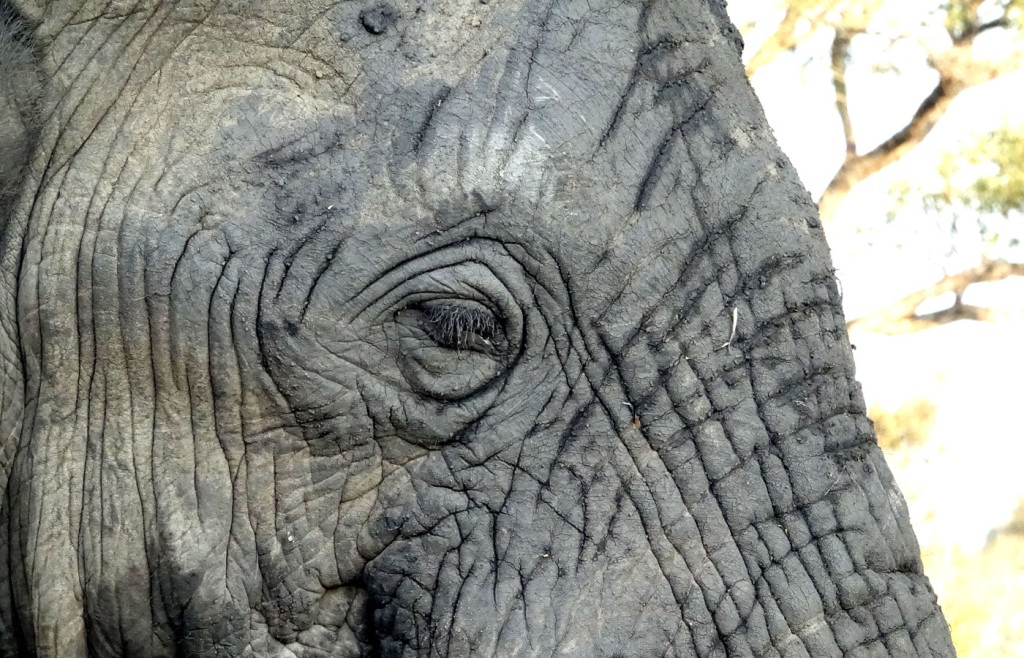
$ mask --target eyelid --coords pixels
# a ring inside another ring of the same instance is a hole
[[[463,257],[448,264],[435,264],[431,267],[422,267],[425,263],[410,263],[404,268],[398,268],[351,298],[352,309],[353,325],[368,327],[402,318],[401,324],[416,323],[420,332],[425,331],[418,323],[416,316],[422,314],[422,307],[432,304],[455,303],[470,305],[491,313],[502,329],[503,351],[510,355],[521,350],[525,329],[523,308],[511,291],[507,281],[517,282],[514,267],[500,268],[489,265],[480,260]],[[453,256],[436,251],[433,256]],[[346,313],[343,305],[340,313]]]

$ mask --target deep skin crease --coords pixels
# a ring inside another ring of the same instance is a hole
[[[543,0],[398,2],[26,1],[2,3],[21,31],[0,32],[37,85],[0,84],[0,105],[31,127],[4,156],[10,194],[0,250],[0,564],[0,656],[939,656],[955,656],[901,497],[864,413],[830,260],[814,205],[776,145],[742,70],[739,39],[718,1]]]

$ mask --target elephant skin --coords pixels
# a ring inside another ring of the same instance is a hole
[[[330,2],[318,0],[22,0],[1,3],[0,133],[4,197],[0,287],[0,656],[82,657],[133,656],[689,656],[954,656],[948,629],[922,567],[906,505],[878,448],[855,375],[841,304],[816,208],[772,137],[740,62],[740,40],[719,2],[692,0],[405,0]]]

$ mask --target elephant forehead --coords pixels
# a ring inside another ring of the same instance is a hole
[[[713,50],[733,47],[715,31],[680,21],[667,1],[638,5],[609,2],[599,11],[586,0],[507,3],[295,3],[151,4],[108,29],[98,52],[124,62],[108,71],[89,68],[68,86],[61,106],[67,118],[52,163],[72,162],[70,174],[49,179],[69,191],[88,190],[93,199],[56,201],[51,217],[100,222],[111,230],[126,216],[134,228],[119,233],[148,240],[170,226],[185,239],[198,224],[227,232],[231,249],[276,246],[326,225],[346,233],[354,227],[375,247],[378,268],[414,256],[413,251],[476,235],[531,243],[557,255],[571,278],[629,282],[638,298],[659,294],[642,281],[671,281],[711,236],[727,223],[732,234],[748,209],[779,183],[795,189],[795,177],[779,158],[736,57],[711,57]],[[60,38],[85,49],[96,29],[70,25]],[[804,228],[804,217],[768,208],[762,217]],[[592,291],[595,314],[607,304],[606,287]],[[121,88],[112,107],[95,99]],[[425,233],[438,236],[427,246],[409,239]]]
[[[402,3],[217,3],[148,3],[141,12],[97,19],[106,29],[83,22],[64,27],[61,40],[79,50],[99,49],[88,61],[117,57],[121,64],[106,72],[90,66],[78,76],[70,63],[62,102],[68,121],[59,141],[67,154],[81,155],[80,142],[108,135],[141,154],[166,153],[152,168],[187,164],[192,185],[197,175],[217,175],[265,155],[294,160],[333,152],[308,169],[333,168],[334,177],[377,190],[377,208],[389,218],[396,212],[383,201],[391,195],[435,209],[463,197],[481,196],[490,202],[513,196],[536,204],[554,193],[562,199],[590,195],[577,214],[562,208],[548,214],[565,223],[578,214],[592,233],[602,222],[617,228],[626,215],[657,200],[651,194],[665,166],[676,133],[684,132],[681,123],[707,104],[726,76],[709,64],[708,49],[730,47],[723,41],[691,40],[689,33],[708,33],[677,21],[667,6],[611,4],[597,12],[591,2],[568,1],[484,4],[435,2],[426,7]],[[725,134],[738,134],[750,128],[736,120]],[[166,190],[175,176],[159,173]],[[95,114],[100,127],[84,119],[86,111]],[[108,158],[102,146],[95,157]]]

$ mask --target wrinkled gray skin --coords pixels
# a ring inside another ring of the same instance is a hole
[[[925,576],[906,509],[865,417],[830,261],[814,206],[772,138],[739,62],[739,42],[720,5],[693,0],[422,0],[380,5],[363,2],[43,1],[4,4],[4,77],[0,81],[6,186],[0,293],[0,656],[953,656],[948,631]]]

